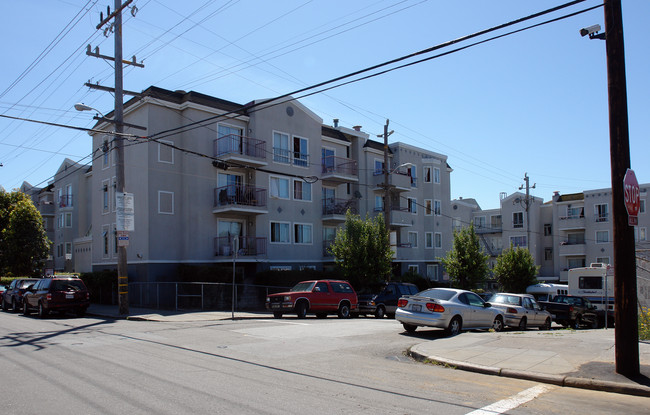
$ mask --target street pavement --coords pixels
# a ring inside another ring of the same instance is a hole
[[[640,376],[630,378],[616,373],[615,356],[615,329],[577,330],[555,328],[549,331],[464,332],[454,337],[438,338],[416,344],[409,349],[408,354],[417,360],[457,369],[492,375],[517,378],[563,386],[650,397],[650,341],[639,341]],[[169,322],[189,322],[236,319],[273,319],[272,314],[263,312],[233,312],[224,311],[190,312],[129,308],[129,316],[120,316],[117,306],[91,304],[87,314],[108,318]]]

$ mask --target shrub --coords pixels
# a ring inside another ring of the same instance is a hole
[[[650,340],[650,307],[639,306],[638,327],[639,336],[639,340]]]

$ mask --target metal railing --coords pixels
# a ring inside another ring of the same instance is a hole
[[[235,310],[256,310],[260,311],[265,309],[265,299],[270,294],[289,290],[291,287],[281,287],[245,284],[235,284],[235,294],[233,299],[233,284],[229,283],[183,282],[130,282],[129,287],[130,306],[135,307],[159,309],[229,311],[233,310],[233,300]]]
[[[233,134],[232,134],[217,138],[214,142],[214,155],[217,157],[221,157],[229,155],[240,155],[255,158],[264,159],[266,158],[265,141],[249,137]]]
[[[342,157],[332,156],[327,156],[322,158],[322,174],[336,174],[349,175],[356,176],[358,170],[356,161],[352,159]]]
[[[264,256],[267,252],[267,237],[243,236],[232,236],[223,236],[214,238],[214,244],[215,256],[221,257],[225,256],[226,257],[232,256],[233,242],[236,237],[238,240],[238,248],[237,255],[241,257],[252,256]]]
[[[326,198],[322,200],[322,211],[323,215],[345,215],[348,209],[350,209],[352,213],[357,213],[357,201],[353,199]]]
[[[214,208],[233,205],[238,205],[264,207],[267,202],[267,189],[246,185],[239,185],[233,184],[220,187],[214,189]]]

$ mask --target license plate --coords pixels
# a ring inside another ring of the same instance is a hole
[[[70,293],[66,293],[66,294],[65,298],[68,299],[74,299],[74,294]]]
[[[415,312],[420,312],[422,308],[422,307],[423,306],[419,305],[416,304],[411,306],[411,310]]]

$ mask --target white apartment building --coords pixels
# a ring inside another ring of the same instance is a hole
[[[128,268],[130,281],[176,281],[178,265],[232,264],[236,252],[236,266],[246,277],[263,270],[329,269],[335,263],[327,251],[338,228],[344,224],[346,210],[350,209],[364,217],[384,210],[383,144],[372,140],[359,127],[349,128],[324,124],[321,118],[296,100],[264,103],[245,110],[242,105],[194,92],[172,91],[151,87],[125,104],[123,121],[146,129],[125,128],[126,132],[153,138],[125,141],[125,190],[135,196],[135,230],[129,233]],[[436,280],[443,275],[439,260],[451,247],[450,169],[445,155],[400,143],[389,145],[390,181],[393,186],[390,219],[396,275],[412,270]],[[77,242],[91,246],[90,267],[95,271],[116,268],[117,254],[115,188],[116,166],[111,135],[94,133],[92,148],[109,150],[94,159],[87,200],[92,226],[90,236]],[[95,128],[111,131],[111,125],[100,123]],[[207,119],[206,123],[192,124]]]

